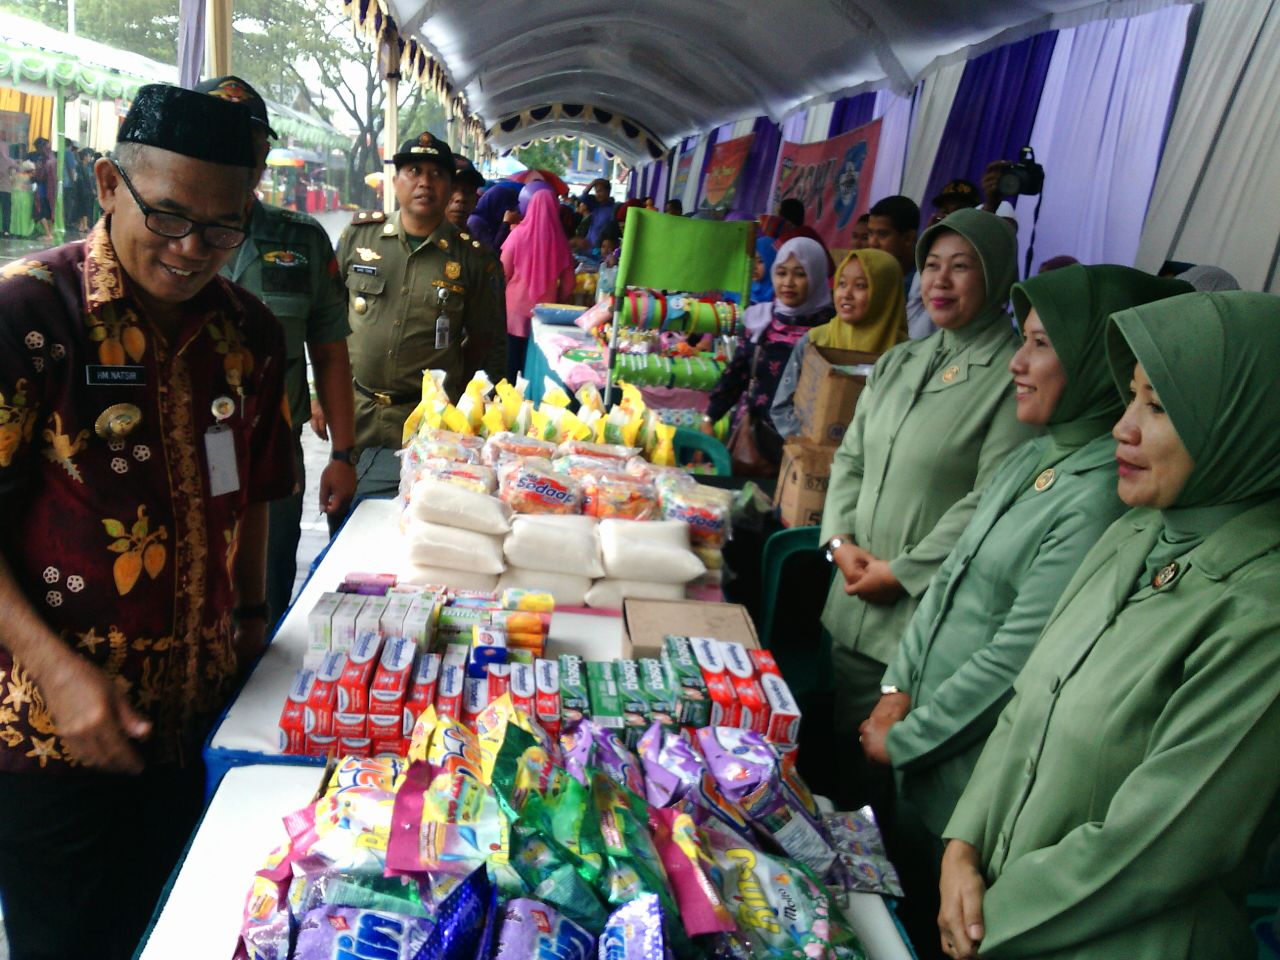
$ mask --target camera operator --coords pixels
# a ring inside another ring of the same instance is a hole
[[[1016,234],[1018,227],[1018,223],[1013,205],[1000,191],[1000,177],[1015,165],[1009,161],[994,161],[987,166],[982,178],[982,187],[984,198],[981,209],[995,214],[1008,222]]]

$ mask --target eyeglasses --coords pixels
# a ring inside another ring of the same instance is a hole
[[[171,239],[181,239],[198,229],[204,243],[215,249],[230,250],[240,247],[247,238],[247,230],[216,224],[201,223],[179,215],[155,209],[143,201],[120,164],[113,159],[112,163],[135,202],[144,215],[144,224],[155,234]]]

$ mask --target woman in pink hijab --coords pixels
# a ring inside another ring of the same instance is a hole
[[[560,222],[556,195],[551,189],[535,193],[531,198],[523,220],[513,228],[501,251],[501,259],[506,278],[506,310],[508,334],[507,378],[512,382],[522,368],[530,334],[533,307],[540,302],[567,302],[575,290],[575,263]]]

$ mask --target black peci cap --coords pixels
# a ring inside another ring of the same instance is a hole
[[[412,162],[432,162],[443,168],[452,177],[455,173],[454,155],[448,144],[428,132],[423,133],[403,142],[392,158],[397,171],[404,164]]]
[[[253,168],[256,164],[251,115],[244,105],[166,84],[148,84],[139,89],[117,135],[117,141],[155,147],[204,161],[238,167]]]
[[[485,179],[475,167],[471,160],[459,154],[454,154],[455,169],[454,180],[455,184],[471,185],[478,191],[485,186]]]

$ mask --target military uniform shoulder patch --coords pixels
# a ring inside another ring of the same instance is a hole
[[[386,215],[384,211],[362,210],[355,213],[351,223],[355,225],[380,223],[386,220]]]
[[[469,241],[471,238],[469,234],[465,231],[459,233],[460,239],[464,241]]]

